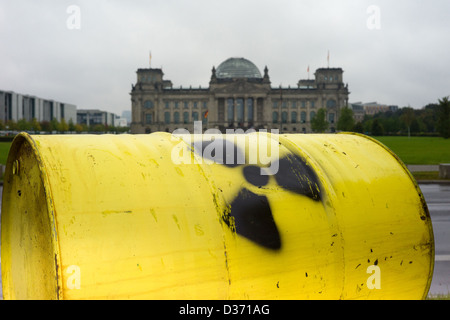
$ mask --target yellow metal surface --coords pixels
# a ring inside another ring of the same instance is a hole
[[[3,293],[5,299],[419,299],[427,297],[434,265],[434,242],[430,216],[420,189],[404,165],[384,146],[365,136],[349,134],[327,135],[284,135],[256,134],[223,136],[226,146],[232,146],[231,162],[219,160],[219,149],[206,137],[181,138],[165,133],[155,133],[150,135],[94,136],[30,136],[23,133],[15,139],[8,160],[3,192],[1,250]],[[277,146],[277,152],[251,163],[252,154],[262,154],[257,146],[262,140]]]

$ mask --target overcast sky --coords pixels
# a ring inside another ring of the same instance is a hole
[[[327,56],[330,51],[330,67],[344,68],[344,81],[349,85],[351,102],[364,101],[420,108],[450,94],[450,0],[398,0],[392,1],[370,0],[279,0],[275,1],[253,0],[220,0],[160,0],[83,0],[0,0],[0,89],[76,104],[79,109],[95,108],[121,114],[123,110],[131,110],[130,96],[131,84],[136,82],[136,69],[149,67],[149,51],[152,52],[152,67],[162,67],[166,79],[171,80],[174,86],[208,87],[212,68],[230,57],[244,57],[254,62],[261,71],[267,65],[273,86],[295,87],[299,79],[308,79],[308,64],[313,78],[314,69],[327,66]],[[79,9],[79,17],[72,6]]]

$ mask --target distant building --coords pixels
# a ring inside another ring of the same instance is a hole
[[[320,108],[326,108],[330,132],[335,131],[341,108],[348,104],[349,91],[343,80],[343,70],[339,68],[321,68],[316,70],[314,80],[300,80],[296,87],[272,87],[267,67],[262,74],[252,62],[243,58],[230,58],[219,65],[217,69],[213,67],[208,88],[175,88],[170,81],[164,79],[162,69],[137,69],[137,83],[132,86],[131,96],[132,106],[132,115],[131,132],[136,134],[160,131],[172,132],[178,128],[185,128],[193,133],[193,121],[202,121],[204,130],[214,128],[223,132],[227,129],[241,128],[245,130],[250,128],[261,129],[279,129],[282,133],[294,132],[311,133],[311,120]]]
[[[363,105],[359,103],[350,103],[349,106],[353,112],[353,117],[356,123],[357,122],[362,122],[364,119],[365,113]]]
[[[74,124],[77,120],[77,107],[74,105],[47,99],[40,98],[35,96],[21,94],[10,91],[0,91],[0,118],[3,122],[24,120],[29,121],[35,119],[39,122],[47,121],[49,122],[55,119],[60,123],[63,118],[68,123],[71,119]]]
[[[391,106],[374,102],[370,102],[368,103],[364,103],[363,105],[365,112],[365,114],[369,115],[373,115],[377,113],[382,113],[390,111],[395,111],[395,108],[399,109],[398,108],[397,106]]]
[[[102,111],[97,109],[90,109],[86,110],[77,110],[77,123],[83,125],[91,126],[98,125],[104,125],[109,127],[113,127],[117,126],[117,122],[118,116],[112,113],[106,111]]]
[[[120,119],[118,116],[115,120],[115,127],[126,127],[128,126],[128,122],[126,118],[121,117]]]
[[[396,105],[389,105],[389,111],[394,112],[398,111],[399,107]]]
[[[127,121],[127,126],[131,125],[131,110],[127,110],[122,112],[122,118],[125,118]]]
[[[356,122],[362,121],[364,117],[364,115],[374,115],[378,113],[393,112],[397,111],[398,110],[398,106],[394,105],[390,105],[382,104],[375,102],[370,102],[366,103],[360,102],[356,102],[354,103],[350,103],[354,112],[354,117]]]

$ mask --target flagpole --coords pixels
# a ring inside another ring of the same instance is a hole
[[[328,64],[328,68],[330,68],[330,54],[328,49],[328,54],[327,58]]]

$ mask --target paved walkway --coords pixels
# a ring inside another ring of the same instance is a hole
[[[439,171],[439,165],[407,165],[408,169],[412,172],[428,172]]]

